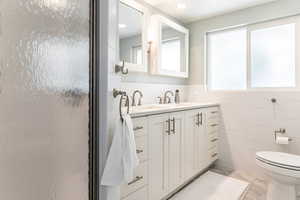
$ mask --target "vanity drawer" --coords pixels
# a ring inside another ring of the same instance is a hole
[[[124,197],[125,197],[143,187],[148,184],[148,177],[147,168],[148,163],[146,162],[144,162],[139,165],[135,171],[134,176],[135,178],[130,183],[126,184],[123,185],[121,191],[121,196]]]
[[[218,132],[219,128],[219,123],[217,122],[213,122],[211,123],[207,123],[207,133],[210,134],[217,132]]]
[[[143,162],[147,160],[148,158],[148,143],[147,136],[142,136],[140,137],[136,137],[136,148],[138,157],[141,163],[142,162]]]
[[[209,149],[216,148],[218,147],[218,138],[216,137],[210,137],[209,140]]]
[[[218,151],[218,147],[215,147],[209,150],[209,152],[210,160],[213,161],[217,160],[219,156]]]
[[[147,135],[147,118],[143,117],[144,118],[135,118],[131,121],[133,121],[133,129],[136,137]]]
[[[207,119],[207,124],[219,124],[220,120],[219,119],[221,118],[218,117],[213,118]]]
[[[141,189],[128,196],[123,199],[124,200],[147,200],[148,198],[148,187],[145,187]]]
[[[214,107],[212,108],[208,108],[207,110],[206,117],[207,115],[207,120],[219,118],[220,114],[219,108],[218,107]]]

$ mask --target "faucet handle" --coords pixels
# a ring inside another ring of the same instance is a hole
[[[160,96],[158,96],[157,99],[159,100],[159,104],[163,104],[163,98]]]

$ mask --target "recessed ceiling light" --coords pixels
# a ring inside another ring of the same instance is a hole
[[[127,25],[125,24],[119,24],[119,28],[121,29],[122,27],[122,29],[127,27]]]
[[[182,3],[178,3],[177,6],[178,9],[185,9],[186,8],[186,4]]]

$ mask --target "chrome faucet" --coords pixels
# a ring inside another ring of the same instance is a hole
[[[140,90],[136,90],[133,92],[132,101],[132,106],[141,106],[142,103],[141,102],[142,96],[143,98],[143,94]],[[139,95],[139,99],[137,104],[136,101],[137,103],[136,99],[136,96],[137,92]]]
[[[170,104],[171,102],[171,97],[167,95],[171,94],[169,95],[174,96],[174,92],[169,90],[165,92],[164,95],[164,101],[163,99],[164,104]]]

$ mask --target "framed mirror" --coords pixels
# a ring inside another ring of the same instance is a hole
[[[155,42],[156,44],[156,61],[155,61],[151,71],[154,74],[184,78],[188,78],[189,68],[189,30],[173,21],[159,15],[151,17],[154,22],[151,26],[155,26],[156,32]]]
[[[146,8],[140,4],[135,1],[131,0],[120,0],[119,7],[119,58],[120,62],[125,64],[125,66],[129,71],[140,72],[148,72],[148,58],[147,54],[148,50],[147,39],[147,32],[148,12]]]

